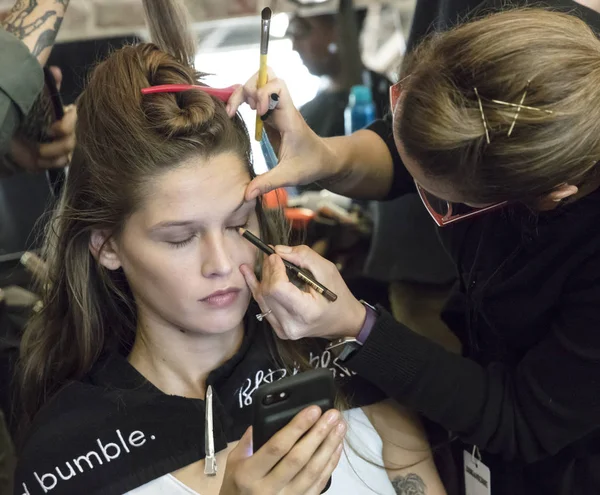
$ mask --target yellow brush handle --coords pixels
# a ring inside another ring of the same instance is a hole
[[[261,54],[260,59],[260,64],[258,80],[257,87],[259,89],[263,87],[267,82],[268,75],[267,72],[267,55]],[[261,141],[262,137],[263,129],[263,122],[260,117],[257,110],[256,123],[256,128],[255,137],[256,141]]]

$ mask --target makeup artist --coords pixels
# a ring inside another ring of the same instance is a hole
[[[230,100],[231,114],[244,99],[261,114],[266,112],[269,94],[278,93],[281,101],[267,122],[278,130],[279,166],[254,180],[247,189],[248,200],[280,186],[318,181],[337,193],[363,198],[391,198],[417,189],[458,269],[459,281],[445,309],[443,318],[463,343],[463,356],[454,354],[394,320],[387,312],[360,302],[350,294],[335,267],[307,247],[281,248],[267,260],[260,284],[247,267],[240,267],[263,311],[280,336],[291,340],[315,335],[343,341],[333,349],[344,364],[392,396],[460,437],[459,463],[481,450],[482,462],[491,469],[491,492],[495,495],[600,494],[600,170],[600,41],[583,21],[566,14],[533,9],[503,12],[462,26],[428,40],[404,60],[401,82],[392,89],[393,122],[380,121],[348,137],[321,139],[310,130],[294,107],[284,83],[272,74],[266,86],[257,92],[255,77]],[[339,296],[331,303],[317,293],[301,291],[289,282],[281,257],[310,270],[316,279]]]

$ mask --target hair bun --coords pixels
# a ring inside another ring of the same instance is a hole
[[[216,102],[212,97],[203,91],[192,89],[188,91],[145,95],[142,98],[142,108],[148,122],[153,129],[169,138],[182,137],[201,132],[214,117],[216,110]],[[141,58],[145,61],[148,83],[152,86],[171,84],[186,84],[193,85],[197,84],[198,73],[192,68],[180,62],[170,55],[161,51],[157,47],[150,45],[154,51]]]
[[[143,109],[148,122],[153,129],[169,138],[188,136],[200,132],[211,122],[215,115],[215,102],[208,94],[194,89],[188,91],[173,93],[163,93],[148,95],[144,97]]]

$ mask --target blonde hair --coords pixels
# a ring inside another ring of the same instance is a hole
[[[408,154],[427,174],[450,184],[468,201],[483,204],[501,201],[533,202],[562,183],[580,184],[589,177],[600,157],[600,42],[593,31],[581,20],[571,15],[539,9],[517,9],[491,15],[426,39],[402,64],[402,99],[396,110],[394,131]],[[508,132],[515,119],[516,107],[495,103],[491,100],[519,104],[526,90],[525,105],[539,110],[521,108],[510,137]],[[488,145],[477,94],[479,92],[490,140]]]

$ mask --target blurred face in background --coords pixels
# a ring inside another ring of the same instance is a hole
[[[333,16],[316,16],[314,17],[295,17],[290,22],[288,33],[293,43],[293,48],[299,55],[311,74],[318,76],[334,76],[339,73],[340,65],[337,53],[337,33]]]

